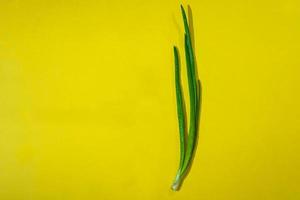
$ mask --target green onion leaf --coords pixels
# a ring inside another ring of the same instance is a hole
[[[190,101],[190,118],[188,134],[187,138],[185,138],[185,122],[184,109],[185,107],[183,103],[181,87],[180,82],[180,74],[179,65],[178,51],[176,47],[174,47],[175,67],[175,82],[176,88],[177,108],[179,125],[180,137],[180,162],[178,171],[172,186],[172,190],[178,190],[191,165],[197,141],[198,121],[199,113],[200,109],[201,91],[201,86],[196,74],[196,66],[193,48],[188,22],[185,11],[181,4],[181,9],[184,25],[185,33],[184,37],[185,47],[185,52],[187,72],[189,93]],[[185,144],[188,145],[185,148]],[[187,140],[187,143],[184,142]]]

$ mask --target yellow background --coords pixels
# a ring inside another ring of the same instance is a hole
[[[77,200],[90,199],[113,200],[119,199],[146,200],[161,199],[214,200],[300,200],[300,36],[300,3],[296,0],[244,0],[214,1],[208,0],[181,2],[169,0],[99,0],[43,0],[0,0],[0,200]],[[170,187],[175,175],[179,160],[179,139],[176,109],[172,45],[178,45],[183,59],[183,29],[179,3],[190,4],[193,11],[197,58],[200,78],[203,85],[203,99],[199,143],[193,167],[180,192],[171,192]]]

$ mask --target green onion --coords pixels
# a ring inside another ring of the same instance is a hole
[[[195,60],[189,25],[185,11],[181,4],[181,9],[184,25],[185,34],[184,36],[185,48],[185,52],[187,71],[189,93],[190,105],[190,118],[188,134],[186,139],[186,131],[185,108],[182,92],[180,76],[180,69],[179,54],[176,46],[174,46],[175,70],[175,80],[176,92],[177,110],[179,127],[180,143],[180,161],[178,170],[174,181],[172,185],[172,190],[179,190],[180,186],[190,167],[191,166],[196,144],[197,138],[198,124],[198,120],[200,105],[200,82],[197,77]]]

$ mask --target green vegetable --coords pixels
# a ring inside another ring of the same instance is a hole
[[[187,70],[188,82],[189,93],[190,107],[190,118],[188,134],[186,139],[186,131],[185,108],[185,104],[184,106],[180,77],[180,69],[179,54],[176,46],[174,46],[175,70],[175,80],[176,92],[177,110],[179,127],[180,143],[180,159],[179,168],[172,186],[173,191],[179,190],[180,186],[190,167],[191,166],[196,144],[197,138],[198,124],[198,120],[200,105],[200,82],[196,74],[196,67],[194,53],[189,26],[185,11],[181,4],[181,9],[184,25],[185,33],[184,37],[185,47],[185,53]]]

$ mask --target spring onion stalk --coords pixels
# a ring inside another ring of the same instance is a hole
[[[189,26],[185,11],[181,4],[181,9],[184,25],[185,34],[184,35],[186,65],[187,69],[188,84],[189,94],[190,107],[189,118],[190,119],[188,133],[187,138],[185,132],[186,132],[185,113],[185,104],[184,106],[180,77],[180,70],[179,53],[176,46],[174,46],[175,75],[176,100],[177,102],[177,111],[179,127],[180,145],[180,158],[179,167],[174,181],[171,188],[175,191],[179,190],[181,184],[187,172],[191,165],[195,149],[197,137],[198,124],[198,120],[200,104],[200,82],[196,74],[196,67],[194,53]]]

